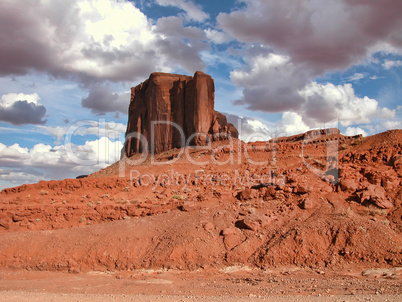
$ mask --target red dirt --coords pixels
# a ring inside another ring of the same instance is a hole
[[[86,178],[44,182],[2,190],[0,194],[0,265],[1,269],[73,272],[104,271],[122,271],[144,269],[215,270],[238,265],[264,270],[291,265],[300,268],[317,270],[324,269],[338,270],[344,267],[388,268],[402,265],[402,205],[401,172],[397,163],[402,153],[402,130],[393,130],[370,137],[343,137],[337,133],[303,141],[302,137],[285,140],[244,144],[234,139],[233,147],[226,142],[214,142],[211,150],[187,148],[192,160],[199,162],[206,161],[205,165],[194,165],[181,150],[170,150],[139,165],[132,165],[139,155],[123,160]],[[255,164],[265,161],[263,165]]]
[[[42,272],[34,271],[0,272],[0,300],[5,301],[157,301],[267,301],[347,301],[400,301],[401,293],[400,281],[402,269],[353,270],[349,269],[335,271],[330,269],[322,270],[301,269],[296,267],[284,267],[280,269],[260,270],[255,270],[245,267],[230,267],[223,270],[204,270],[195,272],[167,270],[150,270],[107,272],[93,272],[74,274],[67,274],[59,272]]]

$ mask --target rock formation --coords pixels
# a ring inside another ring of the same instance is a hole
[[[152,73],[146,81],[131,89],[131,98],[129,108],[129,113],[124,152],[126,156],[147,151],[157,154],[173,148],[180,148],[189,144],[198,146],[204,145],[209,141],[228,139],[229,135],[238,138],[238,132],[232,124],[228,123],[224,115],[214,110],[214,80],[208,75],[197,71],[193,77],[181,75],[162,73]]]

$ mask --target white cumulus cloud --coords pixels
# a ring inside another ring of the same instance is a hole
[[[365,96],[361,97],[356,96],[352,84],[336,85],[329,83],[321,84],[310,80],[311,74],[303,65],[294,64],[289,56],[269,53],[260,48],[256,54],[251,52],[245,58],[247,65],[240,69],[233,70],[230,75],[234,84],[243,88],[243,96],[234,104],[244,105],[251,110],[258,110],[268,112],[294,112],[301,118],[304,124],[312,128],[319,127],[323,124],[338,119],[342,126],[350,126],[354,124],[365,124],[370,123],[372,116],[386,119],[395,117],[395,111],[385,107],[380,107],[377,100]],[[301,123],[299,129],[307,129]],[[359,78],[359,74],[354,77]],[[288,133],[293,131],[284,131]]]
[[[185,16],[188,18],[186,19],[202,22],[209,18],[209,15],[205,12],[203,10],[201,6],[194,3],[193,1],[189,0],[156,0],[156,3],[162,6],[172,6],[177,7],[185,11]]]
[[[323,84],[313,82],[300,91],[300,94],[305,100],[303,108],[304,115],[306,118],[316,122],[327,122],[331,120],[338,119],[342,126],[349,126],[355,124],[370,123],[370,117],[377,115],[378,106],[378,102],[374,99],[369,98],[366,96],[362,98],[357,97],[351,84],[335,85],[331,83]]]
[[[242,0],[245,6],[229,13],[220,13],[217,19],[221,28],[240,41],[248,43],[258,43],[271,47],[275,52],[290,56],[295,64],[303,64],[308,68],[314,70],[317,75],[329,70],[344,69],[360,61],[373,51],[401,51],[400,35],[402,7],[400,1],[389,1],[303,0],[298,1],[288,0]]]
[[[399,67],[402,66],[402,61],[400,60],[385,60],[385,61],[382,66],[386,69],[388,70],[395,67]]]
[[[175,39],[170,36],[175,42],[163,47],[166,42],[155,24],[130,1],[122,0],[73,0],[69,1],[59,0],[44,0],[38,5],[37,1],[9,0],[0,2],[0,19],[2,23],[0,31],[0,40],[8,43],[0,43],[0,57],[7,60],[0,60],[0,75],[20,74],[27,74],[33,70],[50,74],[56,77],[77,78],[86,84],[107,80],[117,82],[142,80],[155,70],[170,71],[181,67],[187,71],[194,72],[193,67],[204,68],[199,54],[200,48],[195,45],[191,47],[180,36]],[[190,1],[176,1],[196,18],[197,14],[196,7],[192,8]],[[181,61],[175,60],[176,53],[180,53],[184,56]],[[203,19],[201,14],[198,19]]]
[[[249,55],[244,58],[247,64],[243,69],[236,69],[230,73],[231,80],[238,86],[243,88],[243,98],[236,103],[241,104],[246,104],[250,110],[259,110],[271,112],[276,112],[287,111],[298,108],[303,101],[298,92],[298,89],[302,89],[308,82],[308,71],[298,66],[292,64],[290,57],[272,53],[264,53],[255,55]]]
[[[209,28],[204,30],[205,33],[207,38],[211,41],[216,44],[222,44],[231,41],[231,38],[225,33],[224,32]]]
[[[354,74],[347,79],[350,81],[357,81],[362,79],[366,77],[365,76],[363,73],[356,73]]]
[[[402,129],[402,121],[385,121],[381,123],[381,125],[378,130],[383,131],[393,129]]]
[[[131,95],[131,91],[125,92],[115,92],[110,89],[110,87],[101,85],[95,85],[90,88],[89,93],[87,97],[83,98],[81,103],[83,107],[91,109],[92,112],[96,114],[102,115],[108,112],[119,112],[127,114],[128,110],[128,107]]]
[[[45,124],[47,120],[43,120],[46,114],[46,109],[43,105],[38,102],[41,99],[37,93],[30,94],[18,93],[7,93],[9,94],[2,95],[0,101],[0,121],[8,122],[14,125],[31,124]]]
[[[232,123],[236,127],[239,132],[239,139],[240,139],[246,142],[259,141],[267,141],[275,136],[275,130],[274,125],[270,125],[270,124],[262,120],[251,117],[243,117],[231,114],[225,114],[227,118],[228,122]]]
[[[57,139],[55,143],[59,145],[65,137],[67,135],[83,136],[94,135],[100,137],[106,137],[112,140],[124,137],[127,125],[121,123],[117,123],[113,121],[108,121],[101,119],[97,120],[84,120],[78,121],[70,125],[65,127],[57,126],[56,127],[39,125],[37,127],[41,132],[52,136]]]
[[[345,135],[348,136],[353,136],[357,135],[362,134],[364,137],[368,135],[368,133],[366,131],[359,127],[348,127],[345,131]]]
[[[35,145],[29,149],[16,144],[9,146],[0,143],[0,180],[4,180],[0,187],[4,187],[10,183],[15,185],[23,183],[30,183],[38,181],[38,179],[49,180],[54,179],[73,178],[82,174],[89,174],[107,166],[119,160],[123,143],[118,140],[112,140],[106,137],[102,137],[96,140],[86,142],[82,145],[78,145],[70,143],[58,146],[53,146],[41,143]],[[21,176],[20,180],[17,176]]]
[[[298,114],[294,112],[284,112],[282,116],[282,120],[278,122],[277,128],[278,134],[277,136],[288,136],[302,133],[306,132],[311,129],[308,125],[305,124],[302,117]]]
[[[244,66],[234,69],[230,75],[232,82],[242,90],[242,97],[234,103],[250,110],[270,112],[293,112],[298,114],[305,125],[313,128],[336,119],[344,126],[370,123],[373,118],[391,118],[395,116],[395,111],[379,105],[378,101],[372,97],[356,95],[352,85],[335,85],[331,83],[317,83],[317,78],[336,71],[344,71],[351,67],[374,59],[374,53],[398,54],[402,53],[402,45],[400,41],[400,35],[402,7],[399,2],[391,1],[384,2],[374,1],[365,2],[342,0],[303,0],[299,1],[285,0],[281,1],[271,0],[243,0],[244,5],[228,13],[220,13],[217,19],[218,27],[245,45],[242,51]],[[357,72],[347,79],[353,82],[368,77],[367,73]],[[399,65],[399,61],[385,62],[385,67],[389,68]]]

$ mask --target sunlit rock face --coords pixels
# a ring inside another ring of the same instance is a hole
[[[209,141],[228,139],[230,136],[238,138],[238,132],[234,126],[228,122],[224,115],[214,110],[214,80],[208,75],[198,71],[192,76],[163,73],[152,73],[146,81],[131,89],[131,97],[129,109],[124,155],[129,156],[147,151],[157,154],[173,148],[179,148],[189,145],[204,145]]]

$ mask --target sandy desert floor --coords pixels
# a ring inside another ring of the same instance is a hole
[[[39,293],[25,292],[6,292],[5,294],[1,293],[0,298],[6,301],[15,302],[19,301],[23,302],[34,301],[41,301],[64,302],[70,301],[93,302],[113,301],[117,302],[124,301],[153,302],[153,301],[166,302],[185,302],[193,301],[197,302],[220,301],[224,302],[263,301],[281,302],[284,301],[297,301],[301,302],[314,301],[326,301],[330,302],[334,301],[338,302],[345,301],[387,301],[391,302],[396,301],[400,301],[401,296],[393,295],[387,295],[378,297],[374,297],[369,295],[351,296],[325,296],[321,297],[301,296],[286,296],[254,297],[228,297],[206,296],[167,296],[145,295],[106,295],[70,294]]]
[[[229,267],[225,269],[192,272],[171,270],[144,270],[132,272],[92,272],[75,274],[56,272],[20,271],[0,271],[0,301],[181,301],[401,301],[402,295],[402,268],[384,269],[352,269],[317,271],[292,267],[286,267],[270,270],[253,270],[246,267]]]

